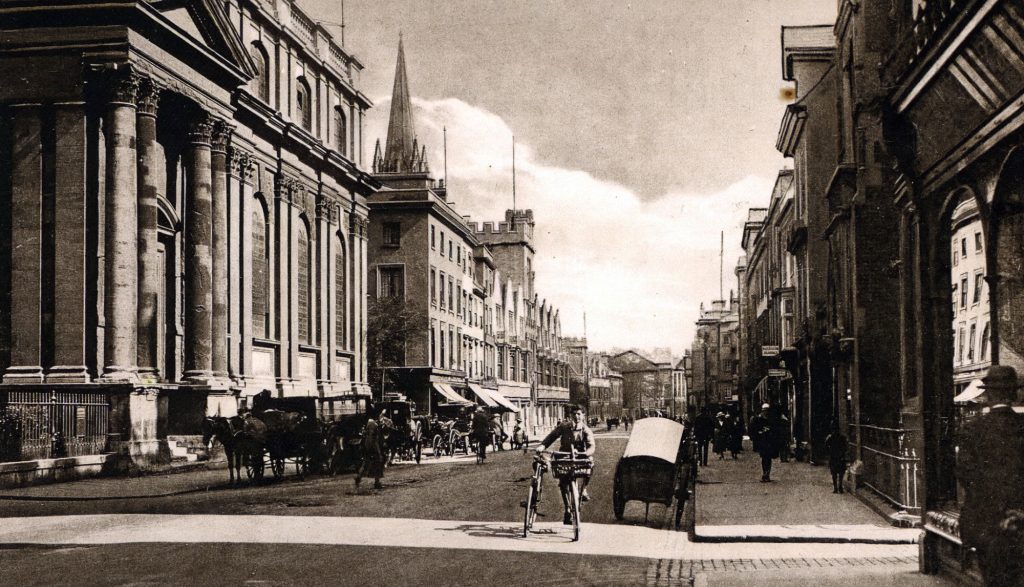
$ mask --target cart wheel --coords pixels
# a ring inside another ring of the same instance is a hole
[[[285,468],[285,463],[284,458],[275,458],[271,457],[271,469],[273,474],[275,478],[281,478],[284,476]]]
[[[675,530],[680,530],[681,521],[684,511],[685,501],[677,499],[676,501],[675,520]]]
[[[433,454],[435,458],[440,458],[443,449],[442,442],[442,438],[440,434],[436,434],[433,439],[432,446]]]
[[[616,519],[620,521],[624,518],[625,499],[622,493],[621,480],[617,474],[614,480],[613,495],[613,511]]]
[[[251,480],[259,482],[264,478],[264,461],[263,450],[260,449],[249,453],[246,456],[245,464],[247,477]]]
[[[422,444],[418,438],[414,446],[415,455],[415,462],[420,465],[422,454]]]

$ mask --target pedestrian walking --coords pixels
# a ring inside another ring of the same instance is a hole
[[[965,497],[960,516],[961,536],[965,545],[976,549],[979,563],[986,585],[998,587],[1024,586],[1024,532],[1021,527],[1024,509],[1024,425],[1024,416],[1013,411],[1011,406],[1019,386],[1016,372],[1012,367],[996,365],[982,379],[985,400],[990,411],[978,415],[964,426],[957,464],[957,475],[965,490]]]
[[[779,458],[781,462],[788,462],[790,454],[790,446],[792,438],[790,420],[780,408],[774,416],[772,424],[775,435],[775,443]]]
[[[720,411],[716,414],[714,444],[714,451],[720,461],[724,459],[724,454],[731,439],[731,428],[725,413]]]
[[[471,427],[472,436],[476,444],[478,461],[476,462],[481,463],[486,460],[486,448],[490,441],[491,427],[489,418],[486,412],[482,406],[478,406],[472,416]]]
[[[833,422],[831,433],[825,438],[825,449],[829,456],[829,467],[833,485],[833,493],[843,494],[843,486],[843,481],[847,467],[847,462],[848,440],[842,433],[837,423]]]
[[[738,454],[742,451],[742,443],[744,432],[742,419],[737,414],[731,414],[729,417],[732,423],[731,436],[729,440],[729,449],[734,460],[738,458]]]
[[[708,456],[709,444],[714,434],[715,428],[715,424],[714,420],[710,415],[708,408],[704,407],[694,420],[694,435],[697,445],[697,449],[698,463],[702,466],[707,466],[708,462]]]
[[[361,481],[364,476],[374,478],[374,489],[382,488],[381,480],[383,476],[386,460],[385,455],[384,430],[379,422],[373,418],[374,412],[370,411],[370,415],[365,426],[361,443],[362,462],[355,478],[355,489],[359,489]]]
[[[761,457],[762,473],[761,482],[771,482],[771,476],[772,461],[777,455],[776,434],[773,430],[769,413],[770,404],[764,403],[761,408],[761,412],[751,420],[749,427],[750,434],[755,450]]]

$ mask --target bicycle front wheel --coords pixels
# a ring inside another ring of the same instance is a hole
[[[570,510],[572,522],[573,534],[573,541],[578,541],[580,533],[580,491],[577,483],[574,479],[570,484]]]
[[[536,475],[531,482],[524,510],[524,522],[523,537],[526,538],[531,530],[536,518],[537,508],[539,499],[540,487],[540,480]]]

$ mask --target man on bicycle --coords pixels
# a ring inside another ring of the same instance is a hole
[[[535,451],[538,456],[542,455],[557,439],[560,443],[559,452],[570,452],[575,449],[576,454],[584,455],[592,459],[595,451],[595,445],[593,432],[586,424],[582,407],[573,407],[571,418],[559,423],[541,442]],[[568,493],[563,486],[562,496],[565,509],[563,524],[572,524],[571,516],[566,498]],[[589,495],[587,491],[589,477],[581,477],[581,488],[580,501],[589,501]],[[560,485],[572,482],[572,478],[559,481]]]

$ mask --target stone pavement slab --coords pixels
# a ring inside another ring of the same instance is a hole
[[[743,452],[739,459],[709,460],[709,466],[699,468],[695,499],[695,538],[699,540],[734,541],[880,542],[915,542],[919,534],[918,530],[894,528],[852,495],[832,493],[831,481],[827,468],[794,461],[784,463],[776,460],[773,465],[771,483],[761,483],[760,459],[754,452]]]
[[[924,575],[918,572],[916,562],[877,564],[869,560],[861,565],[837,564],[833,561],[818,559],[811,561],[786,561],[791,563],[772,570],[740,571],[718,571],[695,573],[693,581],[693,587],[861,587],[869,585],[873,587],[953,587],[957,584],[948,579],[932,575]]]
[[[0,545],[93,545],[159,543],[178,543],[321,544],[421,548],[433,548],[441,545],[449,549],[537,552],[660,559],[721,560],[780,558],[786,559],[892,557],[915,557],[918,548],[912,545],[850,544],[769,544],[757,543],[725,544],[689,542],[685,533],[641,527],[583,523],[580,542],[572,542],[570,528],[557,523],[540,523],[527,539],[522,537],[520,523],[504,521],[475,521],[303,516],[112,514],[108,515],[46,516],[23,518],[0,518]]]

